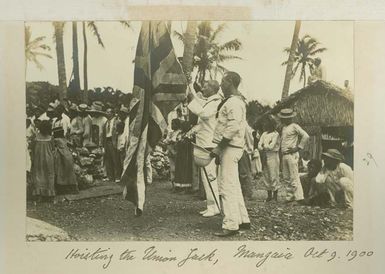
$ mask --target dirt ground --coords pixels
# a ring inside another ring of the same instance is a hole
[[[151,185],[147,187],[145,210],[141,217],[134,217],[134,208],[132,204],[122,199],[121,195],[114,195],[80,200],[71,202],[66,201],[55,204],[42,203],[34,205],[31,201],[27,203],[27,216],[42,220],[65,230],[74,240],[85,241],[125,241],[129,240],[142,241],[183,241],[196,240],[201,241],[214,240],[225,240],[212,234],[221,229],[221,216],[205,218],[198,213],[205,208],[205,201],[195,195],[175,193],[171,193],[171,184],[167,182],[156,181]],[[288,206],[284,204],[281,196],[278,203],[263,203],[265,192],[260,190],[255,200],[247,200],[246,203],[251,221],[251,229],[225,239],[226,240],[353,240],[353,213],[352,209],[325,208],[302,206]]]

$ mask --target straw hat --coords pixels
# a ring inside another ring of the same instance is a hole
[[[287,108],[288,109],[283,109],[276,115],[280,118],[284,118],[282,119],[288,118],[292,118],[296,116],[296,112],[293,111],[293,109]]]
[[[91,113],[106,114],[103,111],[103,107],[104,107],[103,103],[99,101],[94,101],[91,106],[91,109],[87,112]]]
[[[192,143],[194,148],[193,153],[194,157],[194,161],[196,165],[200,167],[204,167],[208,165],[212,160],[212,158],[210,155],[210,151],[209,151],[202,147],[194,143]]]
[[[79,111],[86,111],[88,108],[89,107],[85,104],[80,104],[78,108],[79,108]]]
[[[322,154],[322,155],[327,157],[333,159],[340,161],[344,161],[344,156],[336,149],[328,149],[327,152],[323,153]]]

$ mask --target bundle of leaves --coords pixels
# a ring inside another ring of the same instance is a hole
[[[159,179],[165,179],[169,177],[170,171],[170,167],[169,160],[167,156],[165,151],[159,146],[157,146],[151,154],[151,163],[153,170],[153,176],[158,178]]]

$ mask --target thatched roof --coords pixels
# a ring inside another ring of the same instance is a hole
[[[324,81],[320,80],[295,92],[280,102],[270,111],[266,114],[277,114],[282,108],[292,108],[298,113],[294,120],[299,124],[303,126],[341,127],[342,126],[353,126],[354,122],[354,98],[352,93],[345,91],[339,87]]]

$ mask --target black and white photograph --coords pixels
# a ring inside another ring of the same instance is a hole
[[[28,21],[24,22],[25,52],[26,181],[25,186],[26,208],[26,242],[37,242],[216,241],[353,241],[354,179],[354,21],[181,21]]]

